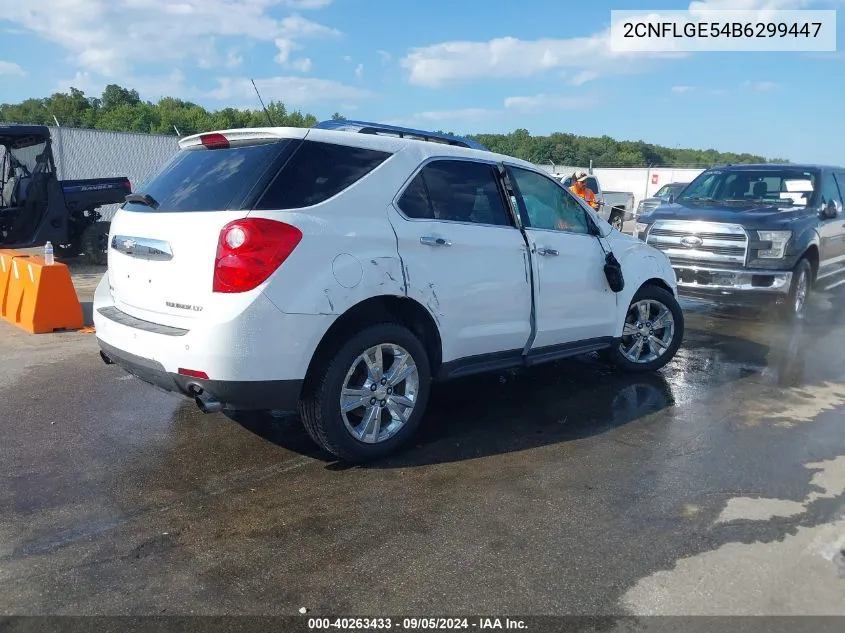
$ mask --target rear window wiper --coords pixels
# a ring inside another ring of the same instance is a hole
[[[149,207],[156,210],[159,206],[159,203],[149,194],[145,193],[130,193],[125,198],[125,202],[141,204]]]

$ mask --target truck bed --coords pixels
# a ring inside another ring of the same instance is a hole
[[[77,180],[68,180],[60,181],[67,207],[71,211],[97,208],[99,206],[122,203],[127,195],[131,192],[131,183],[127,177],[117,177],[113,178],[104,178]]]

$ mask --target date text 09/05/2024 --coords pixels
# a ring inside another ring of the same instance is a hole
[[[721,23],[715,22],[685,23],[681,25],[675,22],[646,23],[642,22],[624,22],[623,29],[625,38],[717,38],[724,37],[743,38],[790,37],[817,37],[822,26],[822,22],[808,22],[801,24],[795,23],[789,24],[784,22],[752,23],[730,22]]]
[[[393,629],[411,631],[436,630],[526,630],[528,625],[522,620],[518,619],[491,617],[465,618],[422,618],[413,617],[400,619],[386,618],[308,618],[308,630],[342,630],[347,631],[386,630]]]

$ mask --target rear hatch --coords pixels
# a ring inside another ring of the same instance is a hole
[[[215,261],[222,228],[232,221],[245,218],[254,202],[308,130],[304,129],[279,129],[275,130],[242,130],[194,136],[181,140],[178,153],[149,181],[138,187],[116,215],[111,224],[108,273],[111,294],[117,308],[135,317],[156,323],[189,328],[193,320],[214,314],[222,320],[233,306],[232,295],[213,291]]]

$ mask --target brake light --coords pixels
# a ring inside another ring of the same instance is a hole
[[[252,290],[268,279],[290,255],[302,239],[302,233],[297,227],[273,220],[258,218],[247,218],[231,222],[222,229],[219,238],[215,262],[213,285],[213,292],[222,293],[238,293]]]
[[[217,133],[213,133],[209,134],[203,134],[200,138],[202,145],[210,149],[225,149],[230,147],[229,140],[224,135]]]
[[[200,379],[209,379],[208,375],[204,372],[198,370],[194,370],[182,368],[179,368],[177,373],[180,375]]]

